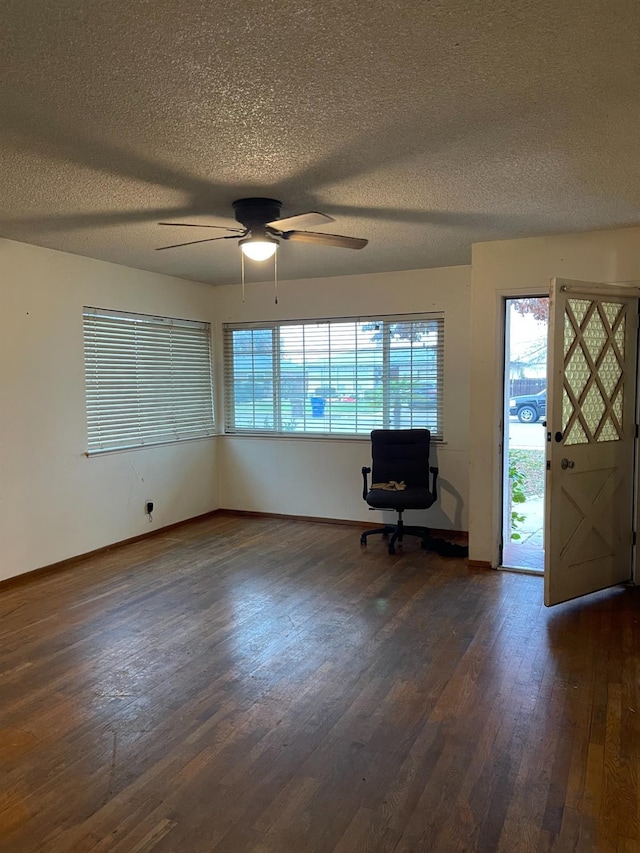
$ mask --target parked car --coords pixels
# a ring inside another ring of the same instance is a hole
[[[535,394],[519,395],[514,397],[509,400],[509,414],[517,416],[520,422],[525,423],[533,423],[537,421],[546,414],[546,389]]]

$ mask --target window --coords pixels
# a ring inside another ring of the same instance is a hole
[[[442,391],[444,320],[442,315],[417,315],[248,324],[228,324],[224,326],[225,429],[230,433],[306,433],[340,435],[367,434],[374,428],[428,427],[436,439],[442,439]]]
[[[211,375],[210,324],[84,307],[84,351],[89,453],[183,440],[211,435],[214,431]]]

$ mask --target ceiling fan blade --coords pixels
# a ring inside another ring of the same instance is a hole
[[[223,226],[195,223],[173,222],[158,222],[158,224],[163,226],[184,227],[212,228],[241,234],[244,233],[245,229],[231,228]]]
[[[158,251],[202,243],[210,242],[218,240],[237,239],[236,235],[228,235],[224,236],[211,238],[193,241],[185,242],[187,243],[173,244],[168,246],[158,247],[155,249]]]
[[[285,232],[281,235],[285,239],[295,241],[335,247],[339,247],[351,249],[363,249],[368,243],[368,239],[356,238],[347,236],[294,230]]]
[[[308,212],[276,220],[266,223],[266,225],[281,231],[297,227],[298,228],[307,228],[326,224],[326,223],[335,221],[333,217],[316,211]]]

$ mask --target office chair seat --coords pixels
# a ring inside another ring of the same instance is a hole
[[[398,491],[390,491],[382,489],[370,489],[365,496],[365,500],[370,507],[385,510],[425,509],[430,507],[435,501],[433,494],[427,487],[409,487],[404,490]]]

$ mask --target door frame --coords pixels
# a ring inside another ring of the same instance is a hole
[[[631,566],[632,570],[632,583],[640,586],[640,570],[638,558],[638,551],[640,547],[640,438],[639,434],[640,430],[636,430],[636,435],[634,445],[634,457],[633,500],[634,504],[633,513],[636,537],[632,552]],[[640,293],[637,294],[639,319],[637,332],[638,338],[636,352],[636,379],[635,388],[636,392],[635,409],[635,421],[636,425],[640,424]],[[615,282],[610,285],[622,289],[627,288],[640,290],[640,280],[632,280],[630,281]]]
[[[506,340],[507,321],[506,312],[507,299],[530,298],[550,298],[550,281],[546,290],[542,287],[517,287],[495,290],[496,327],[499,331],[498,346],[498,356],[501,367],[500,378],[494,402],[494,429],[497,465],[494,465],[493,477],[492,538],[493,542],[492,567],[498,569],[502,567],[504,487],[505,439],[507,413],[505,400]],[[508,571],[518,571],[516,568]]]

